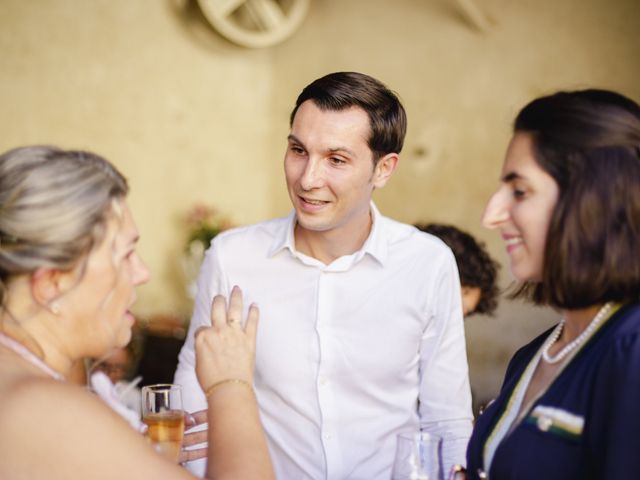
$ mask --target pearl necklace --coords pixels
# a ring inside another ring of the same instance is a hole
[[[542,350],[542,357],[547,363],[552,364],[558,363],[562,360],[594,332],[597,327],[607,316],[613,306],[613,303],[609,302],[602,307],[594,317],[585,330],[556,354],[555,356],[550,356],[549,351],[550,347],[558,340],[565,324],[565,319],[563,318],[552,333]]]

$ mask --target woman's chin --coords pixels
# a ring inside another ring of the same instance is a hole
[[[513,278],[518,282],[522,282],[537,283],[541,282],[542,278],[541,274],[538,272],[530,271],[532,270],[516,266],[511,266],[510,270]]]
[[[127,346],[131,339],[132,335],[131,329],[129,328],[126,332],[122,332],[119,336],[117,341],[113,348],[122,348],[126,346]]]
[[[123,324],[115,340],[114,344],[112,348],[119,348],[124,347],[131,341],[132,335],[132,329],[134,321],[131,321],[127,318]],[[127,315],[133,318],[130,314]]]

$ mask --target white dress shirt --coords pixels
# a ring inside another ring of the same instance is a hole
[[[295,214],[222,233],[215,238],[203,262],[198,283],[198,292],[187,340],[181,352],[175,382],[182,385],[185,408],[190,411],[206,408],[206,400],[195,376],[193,334],[198,327],[210,324],[210,306],[214,294],[228,295],[235,284],[244,292],[245,310],[254,301],[260,309],[256,354],[255,389],[278,480],[316,479],[390,479],[398,433],[422,430],[444,435],[444,464],[464,463],[465,445],[458,440],[471,434],[472,418],[459,282],[454,256],[439,239],[380,215],[372,203],[373,227],[361,250],[339,258],[327,265],[296,251],[294,240]],[[191,470],[201,475],[205,472],[202,460]],[[445,437],[459,439],[448,444]]]

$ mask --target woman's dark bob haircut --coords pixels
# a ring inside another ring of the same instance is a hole
[[[553,177],[559,187],[559,197],[553,212],[546,241],[542,281],[538,283],[525,283],[511,296],[527,298],[535,303],[565,309],[576,309],[606,302],[637,302],[640,296],[640,106],[622,95],[606,90],[583,90],[570,92],[561,92],[534,100],[522,109],[515,121],[513,132],[531,134],[533,141],[535,158],[540,167]]]

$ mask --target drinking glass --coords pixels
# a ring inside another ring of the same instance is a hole
[[[440,437],[424,432],[419,433],[401,434],[397,435],[397,441],[396,454],[393,466],[392,475],[392,480],[442,480],[442,470],[440,460],[441,445],[442,441]]]
[[[173,384],[158,384],[142,387],[142,413],[143,421],[148,427],[146,434],[157,451],[172,461],[177,463],[181,449],[184,433],[184,413],[182,407],[181,385]]]
[[[456,460],[458,463],[461,459],[460,457],[454,457],[455,452],[463,452],[462,455],[462,459],[464,459],[466,455],[466,451],[469,440],[469,436],[459,436],[448,434],[443,435],[443,440],[441,460],[443,475],[449,475],[446,477],[450,480],[457,478],[465,478],[460,475],[454,475],[463,471],[460,466],[456,464]],[[444,455],[444,449],[446,448],[450,458]],[[459,467],[455,469],[455,471],[453,467]]]

